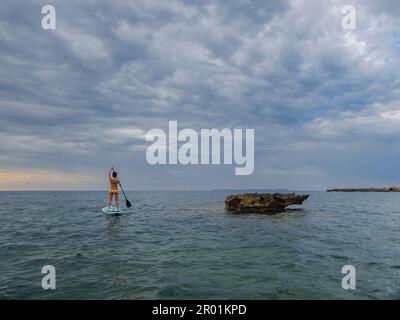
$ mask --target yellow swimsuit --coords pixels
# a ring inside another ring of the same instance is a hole
[[[118,188],[119,180],[116,178],[110,178],[110,186],[109,193],[112,194],[118,194]]]

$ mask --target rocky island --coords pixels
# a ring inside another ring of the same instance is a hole
[[[400,187],[394,186],[395,187],[381,188],[342,188],[328,189],[327,192],[400,192]]]
[[[226,197],[225,203],[225,207],[227,211],[238,213],[265,213],[272,214],[276,213],[283,212],[287,206],[294,205],[301,205],[310,195],[297,195],[294,193],[281,194],[279,193],[269,194],[247,193],[245,194],[240,194],[230,195]]]

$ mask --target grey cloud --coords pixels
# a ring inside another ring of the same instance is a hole
[[[341,29],[339,8],[349,1],[168,1],[53,1],[57,11],[57,31],[43,31],[40,26],[41,7],[46,1],[3,1],[0,5],[0,133],[4,142],[0,147],[1,152],[0,165],[5,168],[16,162],[21,167],[48,167],[61,170],[90,170],[98,174],[114,160],[132,176],[131,187],[166,188],[170,176],[176,174],[176,185],[183,184],[188,174],[193,177],[192,187],[211,188],[218,183],[212,177],[237,185],[264,186],[263,175],[271,186],[290,187],[289,172],[299,172],[292,184],[301,187],[297,181],[308,174],[314,176],[314,187],[321,187],[340,170],[332,162],[319,156],[321,151],[328,152],[330,143],[338,156],[346,152],[344,148],[335,150],[336,143],[351,143],[354,138],[382,142],[382,151],[391,154],[390,145],[394,130],[377,131],[383,126],[394,127],[398,123],[379,118],[378,113],[394,111],[399,101],[398,83],[399,51],[393,36],[397,28],[396,20],[397,4],[391,1],[351,1],[357,8],[358,30],[347,32]],[[179,127],[203,128],[248,127],[256,129],[256,175],[247,179],[230,176],[234,170],[211,168],[209,177],[205,168],[180,168],[172,174],[169,168],[149,167],[144,160],[144,139],[132,137],[131,142],[116,128],[124,128],[144,131],[156,127],[166,128],[168,120],[178,120]],[[374,130],[361,130],[360,116],[375,120]],[[335,135],[325,135],[327,129],[334,131]],[[349,159],[349,169],[355,163]],[[160,177],[152,180],[145,177]]]

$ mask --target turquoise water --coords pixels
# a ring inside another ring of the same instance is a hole
[[[125,216],[110,218],[100,213],[107,196],[106,192],[0,192],[0,299],[259,299],[398,299],[400,295],[400,193],[336,193],[312,192],[304,205],[277,215],[237,215],[224,212],[225,192],[128,192],[133,206]],[[348,291],[341,288],[342,266],[352,264],[357,270],[357,289]],[[41,286],[41,267],[52,264],[56,269],[57,290],[43,290]]]

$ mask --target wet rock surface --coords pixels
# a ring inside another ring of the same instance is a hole
[[[230,195],[226,197],[225,204],[225,209],[231,212],[242,213],[267,213],[272,214],[281,212],[285,211],[285,208],[291,205],[301,205],[310,195],[297,195],[294,193],[281,194],[281,193],[268,194],[248,193],[246,194],[240,194]]]

